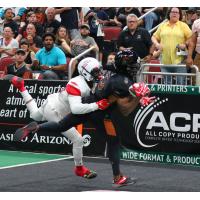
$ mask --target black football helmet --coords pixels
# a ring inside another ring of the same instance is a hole
[[[125,75],[129,77],[135,81],[136,81],[136,75],[140,68],[140,59],[138,55],[134,50],[130,49],[125,49],[127,50],[119,51],[115,57],[115,61],[116,73],[124,74]]]

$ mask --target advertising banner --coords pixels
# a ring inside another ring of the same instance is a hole
[[[115,128],[120,135],[122,147],[121,156],[123,159],[176,164],[182,164],[199,166],[200,162],[200,107],[198,106],[200,101],[200,87],[179,86],[171,85],[149,85],[152,91],[151,95],[156,97],[155,101],[146,107],[139,106],[127,117],[122,116],[120,112],[116,110],[113,112],[111,117],[114,123]],[[19,92],[7,81],[0,80],[0,97],[1,101],[0,106],[0,149],[38,151],[42,151],[52,153],[63,153],[67,154],[71,153],[72,146],[71,141],[64,137],[59,133],[34,133],[29,138],[25,138],[23,142],[13,142],[13,133],[19,128],[34,120],[29,118],[29,113]],[[105,152],[105,141],[99,132],[89,122],[83,125],[84,149],[84,155],[103,156]],[[25,82],[28,90],[39,106],[44,102],[48,94],[60,91],[65,85],[66,81],[42,81],[30,80]]]
[[[0,133],[0,149],[18,150],[37,151],[42,151],[52,153],[61,153],[70,154],[72,151],[72,145],[71,141],[66,138],[59,133],[47,133],[43,132],[39,134],[37,133],[32,134],[29,138],[25,138],[23,142],[13,142],[13,135],[17,128],[22,127],[32,121],[33,121],[30,117],[24,101],[19,91],[14,88],[12,84],[5,80],[1,80],[0,83]],[[48,81],[30,80],[26,80],[25,83],[27,89],[31,95],[37,103],[38,107],[44,102],[48,94],[58,92],[64,88],[66,84],[66,81]],[[83,125],[84,151],[84,155],[104,155],[105,143],[100,134],[98,134],[95,128],[88,123]]]
[[[150,161],[152,160],[150,155],[156,155],[154,161],[163,162],[169,161],[173,163],[185,164],[185,162],[189,164],[195,163],[199,166],[200,144],[200,109],[198,105],[200,101],[200,88],[196,87],[160,85],[150,85],[152,95],[156,96],[156,101],[146,107],[139,107],[129,116],[125,118],[116,112],[112,117],[114,118],[117,129],[120,133],[123,147],[122,150],[122,158],[127,159]],[[173,155],[171,154],[181,155],[185,154],[182,161],[181,157],[175,159],[175,157],[168,159],[164,155]],[[189,162],[189,157],[192,159],[196,156],[197,158],[197,162],[193,161]],[[137,153],[149,152],[147,157]],[[161,157],[157,156],[160,152],[164,152]],[[137,155],[137,156],[130,157],[129,155]],[[187,161],[184,161],[184,157]]]

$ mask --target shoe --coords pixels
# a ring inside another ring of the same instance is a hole
[[[23,92],[25,90],[24,83],[24,79],[20,77],[9,74],[5,76],[4,79],[5,80],[9,80],[9,82],[13,84],[13,86],[17,88],[18,90],[19,88],[19,91]]]
[[[38,126],[37,122],[32,122],[22,128],[18,129],[17,130],[14,135],[13,137],[13,141],[20,141],[22,140],[30,134],[30,133],[38,131],[37,130]]]
[[[136,179],[130,177],[122,176],[117,180],[113,180],[113,182],[112,186],[116,188],[129,185],[134,184],[136,183]]]
[[[96,172],[89,169],[84,166],[76,166],[74,170],[74,173],[78,176],[80,176],[87,179],[91,179],[96,177],[97,175],[97,173]]]

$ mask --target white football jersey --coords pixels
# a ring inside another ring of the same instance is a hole
[[[56,93],[48,95],[47,99],[48,103],[57,114],[58,115],[62,118],[71,112],[74,114],[81,114],[88,113],[94,111],[98,109],[98,105],[94,102],[94,103],[85,104],[87,103],[82,104],[82,97],[85,97],[90,95],[91,90],[84,78],[80,75],[76,77],[71,79],[66,86],[65,90],[61,91],[60,93]]]

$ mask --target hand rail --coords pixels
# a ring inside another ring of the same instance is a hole
[[[145,71],[144,68],[147,67],[162,67],[160,68],[165,67],[186,67],[186,65],[184,64],[176,65],[178,64],[173,64],[169,65],[165,64],[161,64],[145,63],[146,64],[142,64],[138,74],[139,81],[143,81],[143,75],[167,75],[184,76],[189,76],[194,77],[195,75],[196,81],[196,85],[200,85],[200,73],[198,67],[196,65],[192,65],[191,68],[193,68],[195,72],[193,73],[178,73],[162,72],[153,72]]]
[[[157,66],[162,67],[186,67],[186,65],[184,64],[160,64],[154,63],[156,64],[152,63],[144,63],[146,64],[142,64],[141,67],[142,68],[144,68],[146,66],[159,67]],[[197,69],[198,71],[198,68]]]
[[[92,50],[96,48],[93,46],[91,47],[80,54],[70,60],[68,68],[68,80],[70,80],[72,76],[72,72],[71,67],[72,69],[72,63],[76,60],[83,56]]]
[[[147,12],[143,14],[143,15],[138,18],[138,22],[141,18],[142,19],[147,15],[157,9],[159,7],[155,7],[153,8]]]
[[[159,24],[150,30],[149,29],[149,33],[151,33],[155,30],[163,23],[169,20],[167,19],[164,20]]]
[[[147,15],[157,9],[159,7],[155,7],[153,8],[138,18],[138,21],[142,19]],[[127,27],[126,25],[123,29],[123,30],[127,29]]]

